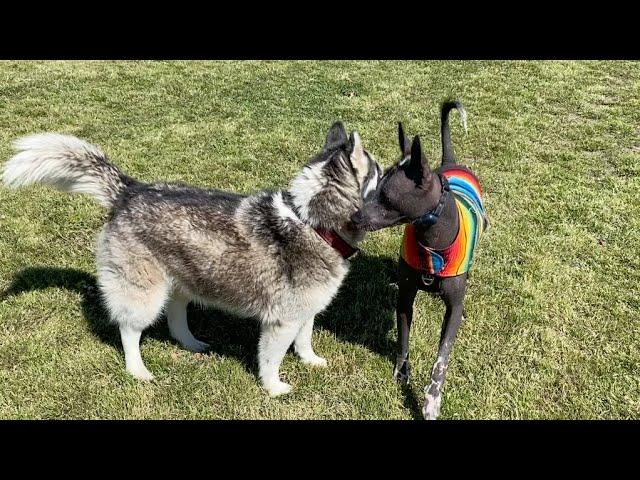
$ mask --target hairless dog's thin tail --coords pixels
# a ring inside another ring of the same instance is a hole
[[[466,112],[463,105],[458,101],[446,101],[441,108],[441,124],[442,156],[442,165],[450,163],[456,163],[455,155],[452,147],[448,116],[451,109],[456,108],[459,112],[466,133],[467,131]]]

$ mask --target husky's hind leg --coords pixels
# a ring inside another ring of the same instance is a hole
[[[143,289],[120,278],[116,280],[103,273],[99,278],[100,285],[104,295],[111,319],[119,325],[121,339],[125,356],[126,370],[135,377],[142,380],[152,380],[153,376],[145,366],[140,353],[139,343],[142,332],[154,323],[159,316],[167,299],[169,287],[167,283]]]
[[[134,327],[127,325],[120,325],[120,334],[125,356],[126,369],[131,375],[140,380],[150,381],[154,379],[153,375],[145,366],[141,356],[139,344],[142,331]]]
[[[188,300],[178,293],[174,293],[167,306],[166,313],[169,330],[173,338],[176,340],[186,349],[193,352],[202,352],[209,348],[208,344],[200,341],[195,338],[189,329],[187,321],[187,308]]]
[[[152,380],[153,376],[145,366],[140,353],[139,343],[142,332],[157,320],[167,300],[171,283],[154,258],[140,246],[111,234],[107,240],[103,230],[98,247],[98,283],[112,321],[118,324],[125,356],[126,370],[135,377],[142,380]]]
[[[159,316],[166,301],[168,292],[168,285],[159,285],[154,288],[142,289],[119,278],[117,284],[108,275],[102,274],[99,278],[100,285],[112,320],[119,325],[121,339],[125,356],[126,370],[135,377],[142,380],[152,380],[153,376],[147,369],[141,357],[139,343],[142,332],[154,323]]]

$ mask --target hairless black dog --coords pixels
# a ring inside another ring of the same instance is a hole
[[[410,143],[399,123],[399,143],[402,154],[401,161],[385,173],[376,190],[361,210],[355,213],[352,219],[359,228],[371,231],[406,223],[399,267],[397,314],[398,340],[398,355],[393,376],[400,382],[408,382],[410,375],[409,350],[409,335],[413,313],[413,305],[418,289],[439,295],[445,303],[446,309],[436,361],[432,371],[430,384],[425,388],[425,401],[423,412],[426,419],[436,419],[439,415],[444,381],[453,344],[463,317],[463,305],[468,274],[479,238],[488,226],[479,182],[469,168],[457,164],[451,144],[448,114],[455,107],[460,112],[466,129],[466,113],[460,102],[445,102],[441,109],[441,132],[443,152],[441,167],[432,172],[421,148],[418,136]]]

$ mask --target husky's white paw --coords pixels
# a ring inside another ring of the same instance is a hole
[[[278,383],[269,384],[264,386],[265,389],[271,397],[275,397],[289,393],[292,389],[291,385],[288,384],[281,381],[276,382]]]
[[[301,361],[305,364],[310,365],[315,367],[319,367],[323,368],[327,367],[327,360],[321,357],[314,354],[303,357],[301,357]]]
[[[211,347],[208,343],[200,341],[194,338],[194,339],[190,340],[187,342],[182,342],[182,346],[187,350],[196,353],[200,353],[205,351]]]
[[[151,381],[155,378],[151,372],[147,368],[143,366],[137,366],[135,367],[128,367],[127,370],[132,376],[139,380],[146,381]]]

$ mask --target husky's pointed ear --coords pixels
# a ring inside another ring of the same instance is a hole
[[[419,136],[415,136],[411,146],[409,168],[410,176],[417,184],[422,183],[422,180],[430,174],[430,170],[428,162],[422,151]]]
[[[328,149],[332,147],[346,143],[348,141],[347,134],[344,124],[340,121],[336,121],[331,127],[327,135],[325,145],[325,149]]]
[[[364,151],[361,139],[357,131],[353,131],[349,137],[349,147],[351,156],[356,156],[360,157],[364,155]]]
[[[403,157],[409,156],[411,149],[411,144],[409,140],[404,131],[402,123],[398,121],[398,137],[400,149]]]
[[[353,131],[349,138],[349,153],[351,164],[363,178],[368,170],[368,160],[364,150],[362,142],[358,132]]]

